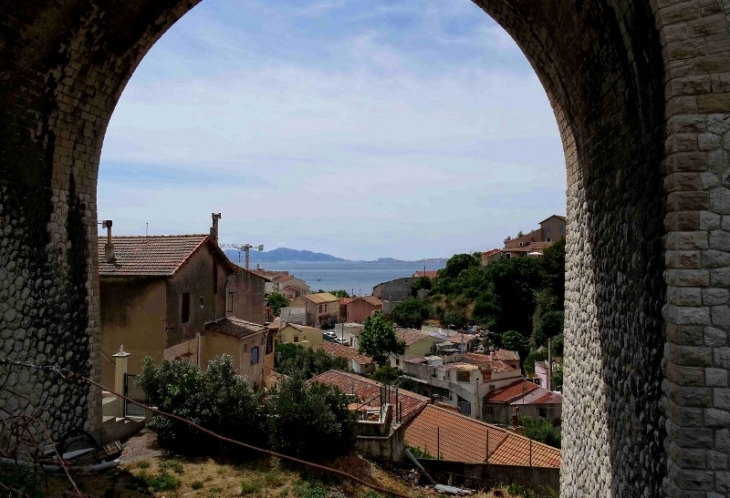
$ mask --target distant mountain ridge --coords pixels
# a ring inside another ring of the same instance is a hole
[[[258,252],[254,250],[250,251],[250,263],[280,262],[346,262],[348,260],[327,254],[314,252],[305,250],[298,250],[287,248],[278,248],[270,251]],[[238,261],[238,257],[239,251],[235,249],[226,249],[225,253],[233,262]],[[243,254],[240,259],[243,259]]]
[[[263,263],[300,262],[353,262],[353,261],[333,256],[328,254],[303,250],[299,250],[287,248],[279,248],[269,251],[259,252],[252,250],[250,252],[250,264]],[[423,259],[415,261],[408,261],[391,258],[380,258],[376,260],[367,262],[374,263],[439,263],[446,262],[448,258],[435,258]],[[235,249],[225,249],[225,253],[232,262],[239,262],[239,251]],[[241,262],[245,258],[241,253]]]

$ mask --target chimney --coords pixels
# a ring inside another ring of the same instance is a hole
[[[104,259],[107,263],[113,263],[117,260],[114,253],[114,247],[112,243],[112,236],[111,232],[112,224],[112,220],[106,220],[102,222],[102,226],[107,229],[107,240],[105,244]]]
[[[220,213],[212,213],[212,225],[210,231],[210,236],[215,243],[218,244],[218,220],[222,217]]]
[[[489,358],[490,356],[490,361],[493,361],[494,359],[494,351],[490,351]]]

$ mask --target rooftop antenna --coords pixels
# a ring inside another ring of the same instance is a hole
[[[147,239],[148,235],[148,227],[149,223],[147,221],[146,225],[146,229],[145,236]]]

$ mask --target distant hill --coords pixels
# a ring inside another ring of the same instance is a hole
[[[304,250],[298,250],[286,248],[279,248],[269,251],[259,252],[252,250],[250,252],[250,261],[252,264],[259,263],[284,262],[340,262],[349,261],[344,259],[335,257],[331,255]],[[225,253],[232,261],[237,262],[238,260],[239,251],[234,249],[226,249]],[[241,260],[245,257],[242,253]]]

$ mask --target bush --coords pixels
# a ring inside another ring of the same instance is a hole
[[[394,322],[403,327],[412,328],[420,328],[423,322],[429,318],[429,308],[427,303],[423,300],[412,298],[408,298],[397,305],[393,310],[391,316]]]
[[[355,444],[355,414],[348,410],[349,399],[335,387],[318,383],[307,385],[299,375],[282,381],[279,394],[268,401],[270,413],[276,415],[269,418],[268,431],[271,447],[276,451],[306,459],[319,459],[344,454],[353,449]]]
[[[386,365],[380,367],[372,374],[371,378],[376,381],[389,384],[393,383],[400,375],[400,372],[396,368]]]
[[[467,322],[467,319],[462,315],[458,313],[447,313],[444,317],[444,324],[453,329],[457,330],[462,329]]]
[[[561,448],[561,427],[555,426],[549,421],[540,418],[522,417],[519,418],[519,422],[523,429],[523,436],[557,448]]]
[[[299,344],[291,343],[284,344],[278,343],[276,347],[275,364],[277,372],[290,376],[297,374],[302,376],[303,378],[308,379],[327,371],[333,369],[344,371],[351,371],[348,360],[341,357],[333,357],[321,350],[313,351],[315,350],[305,348]]]

